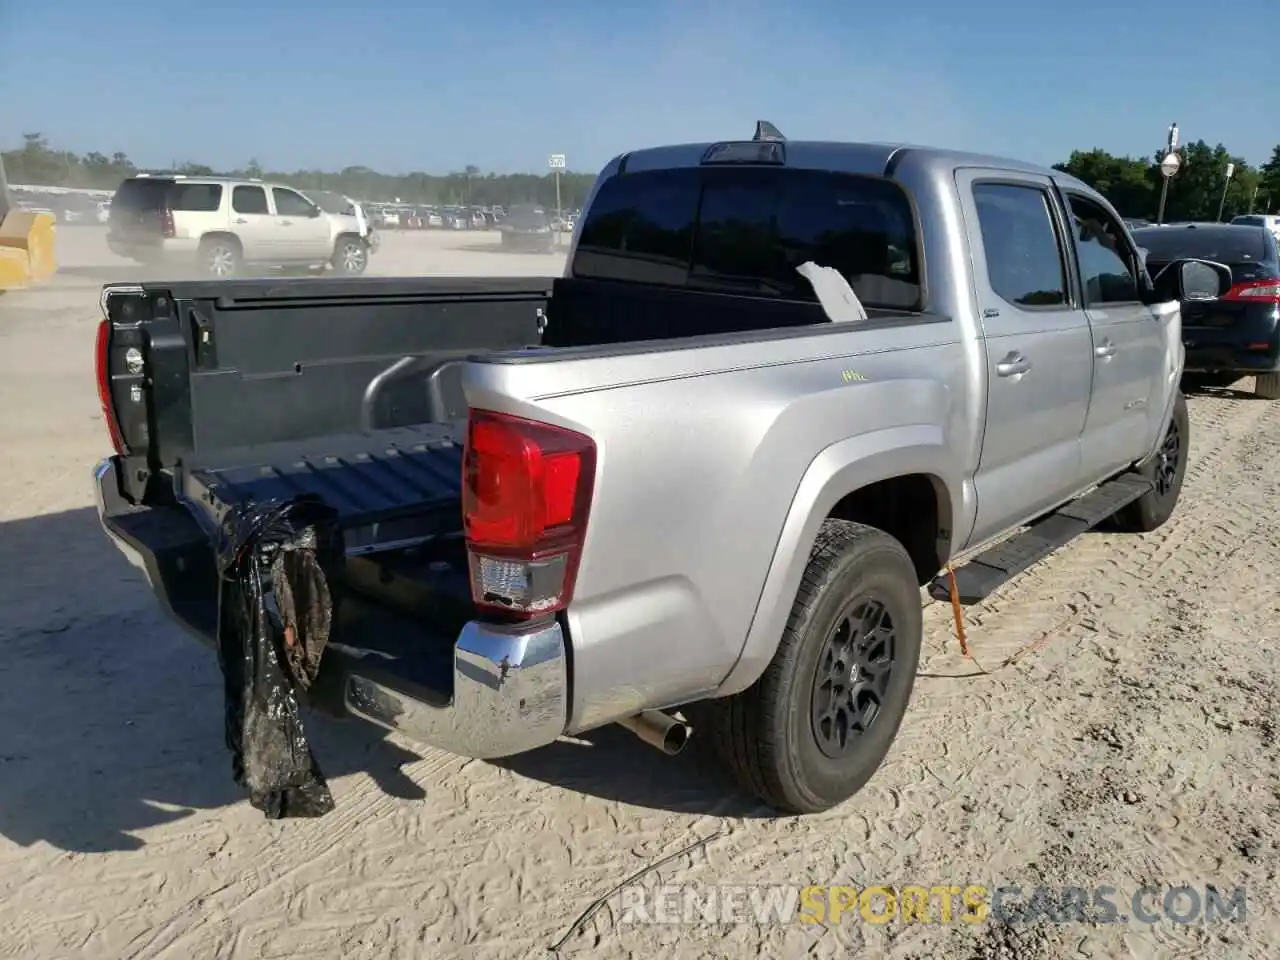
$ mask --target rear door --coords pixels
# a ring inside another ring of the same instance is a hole
[[[1067,186],[1061,190],[1069,212],[1072,241],[1071,252],[1076,263],[1083,302],[1093,334],[1093,387],[1082,445],[1084,471],[1093,480],[1124,467],[1146,453],[1150,417],[1163,415],[1163,410],[1152,409],[1162,398],[1161,379],[1165,374],[1163,329],[1150,307],[1141,301],[1140,257],[1118,217],[1090,197]]]
[[[275,220],[270,208],[265,187],[254,184],[239,184],[234,187],[232,193],[232,228],[240,241],[245,259],[252,262],[270,262],[274,257],[272,240],[276,231]]]
[[[978,305],[983,325],[988,387],[986,427],[976,482],[978,517],[970,543],[977,544],[1050,508],[1070,497],[1082,484],[1080,437],[1086,421],[1092,377],[1092,344],[1087,318],[1078,306],[1067,268],[1065,225],[1048,177],[981,169],[958,169],[957,180],[968,229]]]

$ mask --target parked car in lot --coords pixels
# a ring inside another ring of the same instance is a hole
[[[351,275],[363,273],[368,263],[368,246],[354,215],[328,214],[296,189],[259,180],[197,176],[140,174],[122,181],[111,202],[107,240],[111,252],[143,263],[193,266],[214,277],[232,277],[247,267],[287,268],[332,266],[335,271]]]
[[[1134,232],[1135,241],[1147,251],[1147,269],[1155,274],[1171,261],[1192,257],[1223,263],[1232,270],[1232,286],[1220,297],[1207,297],[1195,291],[1182,305],[1182,328],[1186,352],[1185,375],[1192,383],[1225,386],[1247,375],[1256,375],[1255,392],[1266,399],[1280,399],[1280,247],[1274,235],[1260,224],[1252,226],[1193,223]]]
[[[671,753],[692,733],[706,736],[747,788],[781,811],[814,812],[838,804],[868,782],[889,750],[909,705],[922,641],[921,586],[947,593],[940,572],[954,561],[960,602],[972,603],[1106,517],[1131,532],[1159,528],[1177,506],[1189,445],[1177,303],[1192,289],[1226,290],[1227,268],[1173,259],[1154,282],[1115,211],[1100,194],[1067,174],[1010,160],[914,147],[748,140],[637,150],[613,159],[597,178],[561,277],[207,282],[106,286],[97,379],[114,451],[95,470],[101,524],[144,569],[163,608],[196,636],[232,652],[244,648],[236,619],[220,618],[214,540],[240,517],[309,492],[330,505],[341,540],[327,578],[340,598],[309,702],[469,757],[506,757],[615,722]]]
[[[1270,232],[1276,240],[1280,242],[1280,215],[1249,214],[1235,217],[1229,222],[1233,225],[1254,226],[1262,227]]]

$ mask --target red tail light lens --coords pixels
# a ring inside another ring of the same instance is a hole
[[[1266,280],[1264,281],[1253,281],[1237,284],[1223,297],[1224,300],[1240,302],[1280,303],[1280,280]]]
[[[463,520],[470,561],[473,600],[479,605],[523,617],[566,608],[571,599],[586,528],[595,473],[596,450],[593,440],[583,434],[546,424],[488,411],[474,410],[470,412],[463,466]]]
[[[160,224],[163,237],[168,238],[173,238],[176,234],[173,213],[171,209],[166,207],[161,209],[160,214]]]
[[[105,424],[116,455],[123,455],[126,450],[115,413],[111,392],[110,347],[111,324],[109,320],[104,318],[99,324],[96,337],[95,358],[95,371],[100,404]]]

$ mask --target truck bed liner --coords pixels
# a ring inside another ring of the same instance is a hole
[[[360,434],[333,435],[307,440],[220,451],[208,460],[196,458],[183,465],[179,486],[180,496],[210,532],[220,526],[229,511],[248,503],[315,493],[338,512],[350,556],[410,546],[460,530],[461,445],[458,427],[446,424],[426,424]]]

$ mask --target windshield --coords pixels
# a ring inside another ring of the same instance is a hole
[[[1274,259],[1269,253],[1266,233],[1259,227],[1224,227],[1157,228],[1135,231],[1134,237],[1137,244],[1148,251],[1148,260],[1162,262],[1181,257],[1203,258],[1230,265]]]
[[[545,214],[533,208],[514,208],[507,219],[510,225],[517,228],[536,228],[548,226],[549,221]]]

